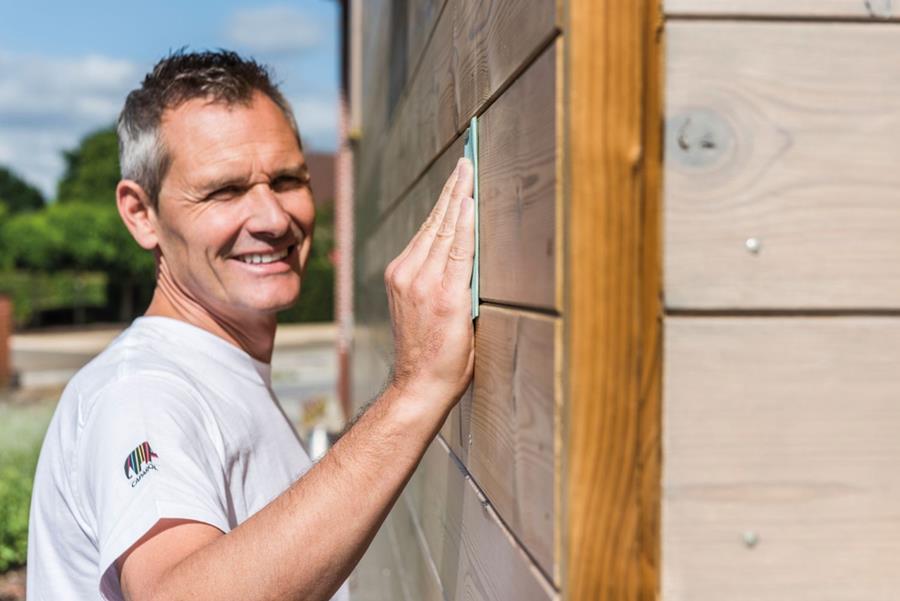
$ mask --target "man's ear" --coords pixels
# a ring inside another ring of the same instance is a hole
[[[121,180],[118,184],[116,190],[117,207],[121,218],[132,236],[143,249],[152,250],[158,246],[157,224],[155,211],[151,206],[149,197],[139,184],[131,180]]]

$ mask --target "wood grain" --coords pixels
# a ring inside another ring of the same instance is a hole
[[[448,417],[442,430],[443,438],[466,468],[506,525],[555,584],[560,584],[558,542],[560,532],[555,500],[557,419],[561,408],[562,323],[560,319],[521,311],[483,305],[476,332],[476,361],[473,387]],[[365,355],[359,368],[371,371],[367,399],[380,392],[389,370],[390,351],[374,341],[371,332],[364,340]]]
[[[900,17],[900,7],[892,0],[665,0],[665,12],[671,16],[710,16],[717,15],[740,16],[768,16],[809,18],[824,17],[872,19],[886,19]]]
[[[900,369],[900,319],[868,317],[744,318],[667,318],[665,352],[664,416],[663,597],[666,601],[742,600],[894,600],[900,587],[896,559],[900,554],[900,478],[895,465],[900,452]],[[759,539],[753,547],[743,541],[750,532]]]
[[[557,218],[557,166],[560,132],[557,126],[560,99],[557,90],[557,61],[562,52],[554,45],[546,50],[479,119],[479,167],[481,240],[480,259],[480,294],[483,299],[513,304],[562,310],[562,220]]]
[[[557,86],[559,51],[551,45],[484,114],[479,123],[480,170],[481,298],[513,305],[562,310],[562,226],[558,171],[558,133]],[[368,282],[376,282],[392,259],[400,253],[425,219],[436,201],[446,179],[463,153],[463,140],[460,136],[449,146],[363,243],[364,250],[359,257],[363,277]],[[531,115],[543,115],[535,120]]]
[[[367,283],[377,286],[379,279],[383,289],[383,273],[390,261],[400,254],[424,222],[436,203],[447,179],[451,174],[459,159],[463,156],[464,140],[460,137],[455,140],[434,162],[427,172],[419,179],[411,190],[368,238],[362,241],[362,252],[358,262],[361,274]]]
[[[900,302],[900,205],[897,201],[900,177],[893,160],[900,150],[900,114],[895,108],[900,89],[900,66],[893,58],[900,46],[894,25],[870,24],[672,22],[668,29],[665,246],[666,306],[676,309],[795,309],[898,308]],[[751,238],[759,245],[754,253],[747,249]]]
[[[454,78],[458,92],[457,109],[458,120],[465,124],[518,71],[542,50],[545,45],[557,34],[562,4],[552,1],[535,2],[526,0],[489,0],[478,2],[455,0],[454,5],[453,47],[459,58],[454,63]]]
[[[659,437],[660,321],[660,150],[662,25],[657,2],[650,0],[622,3],[609,0],[571,0],[566,31],[568,47],[568,203],[566,349],[568,382],[564,455],[565,479],[562,491],[566,515],[564,591],[568,600],[656,600],[658,593]]]
[[[554,453],[556,412],[560,401],[561,375],[558,370],[562,331],[560,319],[483,305],[475,340],[477,349],[473,396],[470,408],[464,413],[467,423],[465,465],[473,478],[503,520],[548,575],[558,574],[554,545],[556,539],[554,493],[555,478]]]
[[[420,520],[423,537],[440,578],[445,598],[451,600],[505,601],[511,599],[523,601],[557,599],[557,594],[502,525],[490,505],[453,459],[448,447],[439,438],[428,449],[407,490],[412,512]]]
[[[495,0],[479,4],[450,0],[439,10],[440,0],[409,0],[407,29],[406,86],[392,110],[386,78],[391,60],[391,11],[384,1],[366,14],[374,16],[366,30],[362,133],[357,150],[356,239],[356,337],[354,341],[354,399],[359,406],[381,392],[390,364],[390,328],[382,277],[385,266],[404,247],[430,211],[447,176],[462,153],[461,134],[472,114],[499,107],[486,126],[497,142],[488,146],[488,175],[482,181],[482,197],[491,203],[481,234],[495,240],[491,249],[508,260],[490,259],[499,284],[492,298],[560,311],[561,245],[558,193],[558,143],[560,113],[557,109],[560,52],[554,48],[539,56],[558,33],[559,2],[531,3],[526,0]],[[489,308],[487,320],[479,319],[479,343],[485,353],[477,365],[492,394],[465,397],[444,430],[461,457],[471,462],[472,476],[461,471],[442,442],[437,457],[430,451],[384,529],[393,563],[386,564],[396,583],[378,581],[379,559],[373,563],[376,585],[386,598],[459,599],[556,599],[553,585],[534,564],[529,552],[548,574],[558,569],[559,543],[555,454],[561,367],[559,318]],[[492,498],[483,497],[470,478],[482,479]],[[547,117],[533,122],[511,113],[517,111]],[[527,554],[516,540],[517,536],[529,549]],[[497,143],[507,144],[505,158]],[[541,247],[527,246],[535,238]]]
[[[449,0],[407,0],[408,22],[408,32],[409,38],[407,43],[409,72],[410,78],[414,78],[422,60],[426,44],[432,34],[438,18]]]
[[[415,76],[409,83],[403,103],[386,137],[379,141],[382,167],[374,165],[362,171],[364,187],[376,189],[377,208],[383,212],[396,201],[440,151],[468,126],[469,118],[480,112],[486,101],[516,76],[557,33],[557,5],[552,2],[533,3],[526,0],[488,0],[474,4],[463,0],[449,0],[439,18]]]

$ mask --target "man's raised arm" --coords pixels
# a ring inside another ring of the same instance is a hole
[[[395,366],[387,389],[318,463],[279,497],[228,534],[204,523],[165,519],[117,561],[123,592],[129,601],[192,599],[240,600],[285,599],[329,599],[345,580],[363,554],[449,412],[471,381],[474,362],[474,339],[469,288],[474,254],[474,229],[473,176],[471,163],[462,159],[446,184],[431,214],[404,251],[388,267],[385,274],[395,345]]]

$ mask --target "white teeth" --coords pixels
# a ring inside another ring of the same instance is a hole
[[[276,253],[266,254],[252,254],[242,255],[237,258],[246,263],[251,264],[265,264],[280,260],[286,257],[289,253],[289,249],[285,249]]]

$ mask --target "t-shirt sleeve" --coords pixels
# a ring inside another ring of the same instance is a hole
[[[197,394],[185,383],[159,375],[137,375],[127,377],[104,388],[86,413],[78,445],[79,484],[90,511],[96,518],[96,535],[99,549],[100,594],[107,599],[122,598],[115,561],[162,518],[185,519],[207,523],[225,532],[229,531],[227,496],[222,461],[221,442],[210,413]]]

